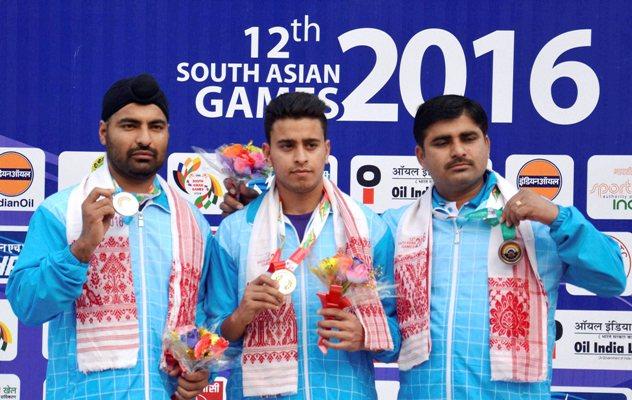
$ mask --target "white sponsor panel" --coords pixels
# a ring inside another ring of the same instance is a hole
[[[587,169],[587,212],[590,217],[596,219],[632,219],[632,156],[597,155],[592,157],[588,160]]]
[[[337,177],[338,175],[338,161],[336,157],[332,155],[331,154],[328,158],[327,164],[325,166],[324,172],[324,176],[330,180],[335,184],[337,185],[338,183]]]
[[[42,354],[44,358],[48,360],[48,345],[49,327],[49,323],[47,322],[43,324],[42,329]]]
[[[44,199],[45,195],[45,154],[40,148],[22,148],[0,147],[0,211],[34,211]]]
[[[18,343],[18,321],[17,317],[13,312],[7,299],[4,299],[0,301],[0,362],[5,361],[10,361],[15,359],[17,355]]]
[[[555,344],[555,356],[553,360],[553,368],[560,369],[579,369],[628,370],[632,364],[632,313],[623,311],[561,310],[556,310],[555,319],[562,325],[562,332]]]
[[[0,399],[13,400],[20,400],[20,380],[18,376],[13,374],[0,374]]]
[[[575,399],[579,399],[579,397],[571,397],[572,394],[587,393],[603,394],[607,396],[602,398],[607,399],[613,398],[607,395],[616,394],[620,394],[624,395],[626,400],[632,400],[632,389],[628,388],[616,387],[607,388],[609,387],[587,387],[565,386],[551,386],[551,392],[564,393],[569,394],[568,400]]]
[[[514,185],[519,188],[528,188],[558,204],[566,206],[573,206],[574,180],[574,161],[569,155],[547,155],[513,154],[506,159],[505,170],[505,178]]]
[[[632,246],[632,233],[628,232],[603,232],[613,238],[615,242],[619,245],[623,262],[625,275],[626,275],[627,281],[626,287],[624,291],[621,295],[626,296],[632,295],[632,262],[631,258]],[[571,295],[590,296],[594,296],[595,294],[587,290],[571,284],[566,284],[566,289]]]
[[[397,363],[382,363],[376,362],[374,363],[376,374],[376,378],[375,385],[378,396],[378,400],[397,400],[399,388],[400,384],[396,377],[394,381],[393,379],[378,379],[377,376],[381,371],[383,376],[385,372],[394,372],[397,377],[399,376],[399,371]]]
[[[350,175],[350,191],[351,197],[368,206],[376,212],[381,213],[390,208],[397,208],[411,203],[422,195],[432,183],[432,179],[427,171],[420,166],[415,156],[379,156],[357,155],[351,160]]]
[[[64,151],[59,155],[58,164],[58,190],[62,190],[79,183],[87,174],[91,172],[92,166],[97,159],[105,153],[101,152],[74,151]]]

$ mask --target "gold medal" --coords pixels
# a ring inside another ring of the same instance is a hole
[[[509,265],[514,265],[518,263],[521,259],[523,255],[522,248],[518,242],[514,240],[505,240],[501,245],[499,249],[498,254],[501,260],[505,263]]]
[[[113,206],[116,212],[122,216],[127,217],[134,216],[139,210],[139,202],[135,196],[128,192],[119,192],[113,196]]]
[[[271,279],[278,282],[279,286],[278,290],[284,295],[288,295],[294,291],[297,285],[297,281],[296,277],[293,272],[287,269],[279,269],[271,274]]]

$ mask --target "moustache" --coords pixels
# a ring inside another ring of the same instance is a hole
[[[445,165],[445,169],[449,169],[458,164],[462,164],[473,165],[472,161],[469,160],[464,158],[456,158]]]
[[[150,152],[155,158],[157,155],[157,151],[154,149],[150,147],[136,147],[138,148],[130,149],[127,153],[128,158],[133,156],[135,153],[140,152]]]

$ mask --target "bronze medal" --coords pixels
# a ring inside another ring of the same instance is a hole
[[[505,263],[509,265],[514,265],[518,263],[522,259],[523,253],[522,247],[517,241],[513,240],[505,240],[501,245],[499,249],[498,254],[501,260]]]

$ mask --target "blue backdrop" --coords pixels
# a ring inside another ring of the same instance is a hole
[[[0,3],[0,146],[19,149],[34,147],[45,151],[45,195],[55,193],[58,183],[58,156],[65,151],[101,151],[97,133],[102,94],[118,78],[145,72],[154,74],[170,100],[170,152],[190,152],[191,144],[212,149],[226,142],[264,141],[260,112],[267,99],[280,91],[313,90],[329,103],[332,153],[338,160],[338,184],[346,191],[356,177],[350,166],[354,155],[413,155],[412,118],[416,106],[426,99],[446,92],[463,94],[478,100],[490,115],[491,158],[495,169],[503,175],[510,155],[568,155],[573,161],[570,172],[574,185],[568,189],[573,204],[586,213],[592,184],[602,182],[624,202],[593,221],[601,231],[630,233],[632,159],[630,155],[632,42],[632,7],[630,1],[591,2],[561,1],[542,2],[436,1],[397,2],[201,1],[182,3],[162,1],[108,2],[60,1],[6,1]],[[0,357],[0,374],[18,375],[23,399],[41,399],[46,363],[41,350],[41,329],[19,325],[17,356],[9,361]],[[556,369],[552,382],[559,387],[632,388],[630,372],[616,362],[612,368],[590,369],[591,359],[576,368]],[[628,311],[618,322],[632,321],[630,294],[612,300],[570,294],[562,287],[558,309]],[[21,239],[14,226],[27,226],[31,212],[16,207],[0,211],[1,236],[6,243]],[[628,398],[624,391],[615,392],[567,389],[583,398]],[[590,177],[589,158],[593,156],[622,156],[602,159]],[[0,199],[13,197],[0,187]],[[208,215],[209,221],[216,226],[220,217]],[[607,175],[611,159],[618,167]],[[11,268],[0,268],[5,279]],[[4,285],[0,284],[0,298],[4,299]],[[632,332],[621,340],[632,342]]]

